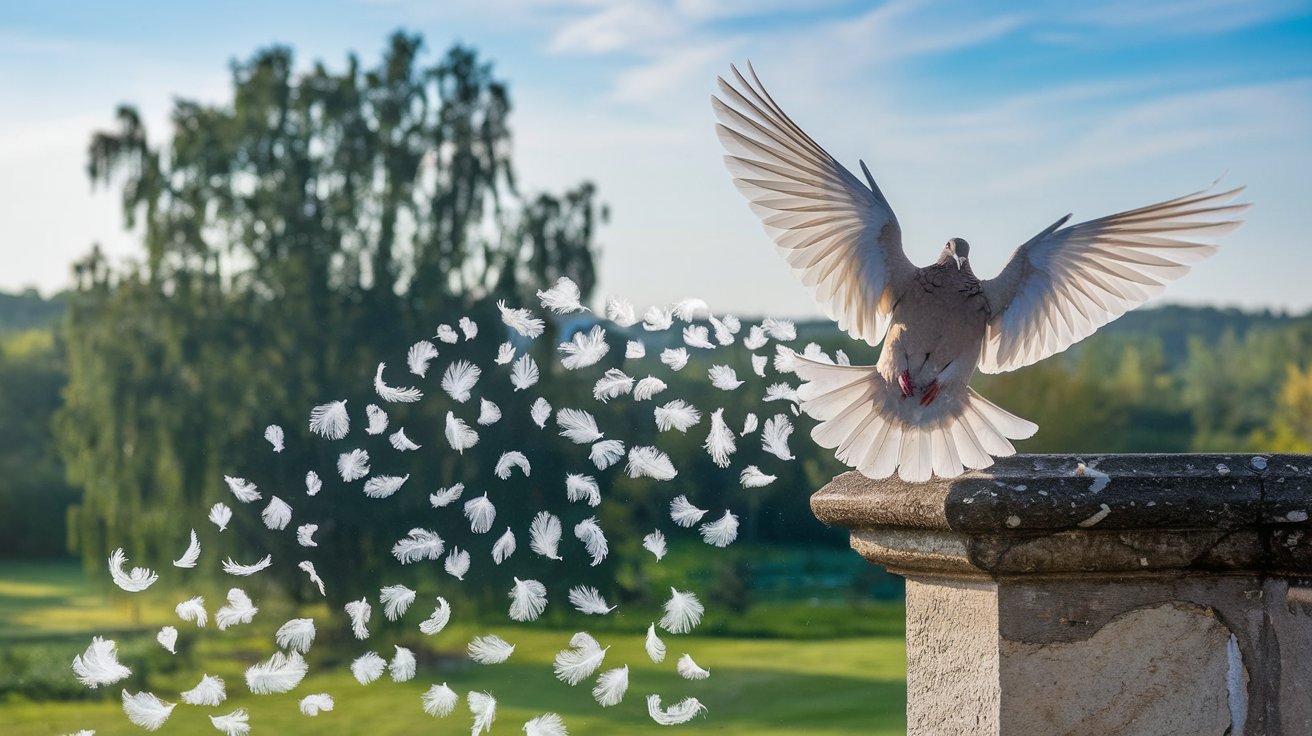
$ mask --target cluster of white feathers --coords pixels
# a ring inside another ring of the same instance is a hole
[[[614,297],[607,300],[603,317],[626,334],[623,368],[599,369],[591,381],[593,400],[602,404],[625,397],[634,402],[649,402],[658,433],[705,431],[702,445],[714,466],[729,469],[743,439],[758,432],[763,453],[785,462],[794,458],[787,444],[794,427],[786,413],[773,413],[762,422],[753,412],[731,422],[723,408],[700,409],[684,398],[666,397],[669,384],[647,371],[682,371],[696,355],[739,343],[751,351],[797,339],[793,323],[772,318],[747,328],[735,316],[714,316],[704,301],[693,298],[638,314],[630,302]],[[533,392],[547,373],[526,350],[528,343],[546,333],[547,321],[530,310],[497,304],[508,337],[486,369],[466,359],[454,359],[440,371],[439,388],[456,405],[444,415],[444,440],[457,457],[479,443],[484,429],[509,420],[498,405],[478,395],[480,381],[506,380],[515,392]],[[622,463],[625,476],[661,483],[680,474],[671,456],[654,445],[632,445],[607,433],[587,407],[554,407],[538,395],[527,414],[532,423],[544,431],[554,416],[556,434],[577,446],[592,467],[566,474],[562,488],[567,501],[595,508],[604,502],[603,484],[594,474]],[[310,617],[282,622],[273,638],[278,650],[245,670],[245,685],[252,694],[287,693],[298,687],[311,669],[307,660],[321,624]],[[621,704],[631,683],[628,664],[603,668],[609,649],[587,632],[577,632],[553,659],[555,677],[570,687],[593,679],[592,696],[602,708]],[[539,511],[526,529],[528,551],[542,559],[598,566],[609,556],[610,542],[597,514],[571,528],[579,546],[561,552],[565,528],[558,515]],[[390,553],[400,566],[441,561],[444,571],[463,581],[474,563],[470,551],[447,545],[437,529],[418,526],[393,543]],[[381,586],[375,600],[387,621],[400,621],[415,606],[418,632],[428,638],[444,631],[453,609],[442,596],[420,603],[418,592],[402,584]],[[670,532],[693,528],[707,546],[725,547],[737,540],[739,521],[732,509],[700,509],[681,493],[669,501]],[[648,625],[644,649],[652,663],[663,664],[668,649],[657,628],[672,636],[687,634],[699,624],[705,610],[696,592],[671,588],[659,620]],[[388,462],[358,447],[337,454],[336,475],[371,499],[386,499],[401,490],[411,476],[374,473],[372,465]],[[380,361],[372,381],[379,402],[365,406],[363,431],[368,435],[383,435],[392,421],[386,405],[419,402],[426,393]],[[571,318],[586,323],[554,348],[562,369],[579,373],[601,362],[610,352],[606,325],[600,315]],[[133,670],[118,661],[117,642],[97,637],[71,662],[75,678],[91,689],[128,679]],[[497,510],[493,492],[470,493],[458,482],[428,495],[433,510],[458,505],[472,534],[487,535],[496,527]],[[432,338],[415,341],[404,358],[410,376],[424,380],[446,346],[475,339],[481,328],[464,316],[454,326],[440,324]],[[413,649],[394,643],[390,660],[371,649],[350,661],[349,671],[363,687],[388,676],[397,683],[416,678],[418,663]],[[320,525],[298,517],[295,501],[271,494],[257,515],[266,530],[284,532],[293,525],[298,546],[313,549]],[[550,605],[551,591],[539,580],[516,577],[507,595],[509,620],[536,621]],[[210,506],[207,518],[221,534],[233,520],[233,510],[265,499],[256,483],[238,476],[223,476],[229,497]],[[129,721],[150,731],[162,727],[177,706],[151,693],[122,691],[122,706]],[[332,400],[310,409],[308,427],[313,437],[342,441],[351,435],[353,418],[345,400]],[[154,569],[128,566],[127,553],[117,548],[107,561],[112,582],[128,593],[142,592],[160,580]],[[245,591],[234,586],[211,616],[219,631],[251,623],[259,611]],[[565,277],[537,293],[542,308],[556,315],[586,314],[577,284]],[[684,724],[707,709],[693,696],[663,707],[661,694],[648,694],[647,712],[660,725]],[[516,644],[490,633],[474,637],[463,648],[475,664],[494,666],[510,660]],[[207,674],[177,697],[185,706],[217,708],[228,698],[225,680]],[[607,616],[617,609],[597,586],[580,584],[566,591],[569,606],[583,616]],[[532,473],[531,460],[520,450],[506,449],[487,473],[487,486]],[[489,692],[466,692],[472,735],[489,731],[496,717],[497,699]],[[368,641],[375,607],[368,595],[344,605],[345,623],[355,640]],[[455,713],[461,696],[445,682],[427,688],[418,706],[435,718]],[[751,352],[752,374],[763,379],[772,363],[778,373],[790,373],[793,349],[778,344],[773,355]],[[252,717],[241,708],[209,717],[218,732],[243,736],[252,730]],[[211,619],[204,596],[179,601],[174,611],[181,621],[203,630]],[[267,554],[247,564],[228,556],[217,564],[230,576],[252,576],[284,561]],[[716,390],[731,393],[747,384],[730,364],[712,364],[705,373]],[[560,736],[568,732],[559,714],[544,713],[523,724],[527,735]],[[515,529],[507,526],[491,546],[492,563],[508,563],[520,547]],[[761,488],[777,479],[756,465],[745,465],[733,472],[744,489]],[[299,712],[310,718],[335,709],[329,693],[313,693],[299,699]],[[190,570],[202,563],[201,537],[191,528],[186,548],[172,565]],[[784,380],[765,387],[761,401],[787,401],[796,416],[797,390]],[[711,673],[684,652],[673,669],[688,682],[707,679]],[[658,527],[643,537],[642,546],[659,562],[668,552],[667,533]],[[277,425],[268,425],[262,436],[276,454],[298,441]],[[387,439],[397,453],[421,451],[404,427],[395,427]],[[175,653],[179,629],[166,625],[155,635],[160,647]],[[326,584],[311,560],[296,563],[322,595]],[[324,488],[319,469],[305,473],[305,496],[314,497]],[[652,360],[645,339],[674,329],[678,346],[665,339]],[[832,363],[813,343],[801,354]],[[514,437],[502,427],[498,438]]]

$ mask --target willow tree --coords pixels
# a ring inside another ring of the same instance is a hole
[[[125,546],[136,561],[168,564],[232,468],[258,468],[276,488],[302,483],[297,475],[274,468],[259,432],[274,416],[303,423],[308,408],[365,384],[377,357],[432,329],[440,319],[496,296],[522,300],[560,275],[570,275],[589,293],[595,281],[595,192],[589,183],[560,195],[521,195],[511,166],[510,93],[472,49],[458,46],[425,66],[421,37],[396,33],[377,66],[366,68],[353,56],[337,71],[320,63],[298,73],[290,48],[272,47],[231,66],[232,98],[217,105],[178,99],[172,112],[170,138],[152,141],[137,110],[122,106],[111,129],[93,135],[87,169],[94,185],[121,189],[124,221],[143,237],[144,254],[128,266],[112,267],[97,249],[75,268],[76,290],[65,325],[70,377],[57,428],[72,480],[86,490],[71,527],[86,561],[100,561],[108,548]],[[362,409],[370,398],[362,392],[352,405]],[[229,537],[257,532],[237,527]]]

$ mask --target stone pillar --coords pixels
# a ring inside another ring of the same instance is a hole
[[[812,510],[822,522],[851,529],[851,548],[907,580],[908,733],[913,736],[1206,735],[1308,736],[1312,726],[1312,456],[1122,455],[1083,457],[1032,455],[1006,458],[987,470],[924,484],[868,479],[852,471],[835,479],[812,497]]]

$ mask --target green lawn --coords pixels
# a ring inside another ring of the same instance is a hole
[[[590,697],[591,681],[571,688],[552,677],[550,661],[574,631],[494,624],[480,627],[456,623],[433,638],[381,625],[370,640],[359,643],[324,632],[308,656],[312,674],[290,695],[254,696],[247,692],[241,675],[247,665],[273,652],[270,631],[286,612],[263,610],[252,625],[220,634],[211,627],[201,632],[175,619],[163,599],[146,598],[135,606],[116,595],[111,603],[88,587],[75,564],[4,564],[0,569],[0,694],[0,722],[6,735],[59,734],[94,728],[98,735],[143,733],[125,719],[117,700],[120,685],[103,694],[85,690],[73,680],[68,664],[94,634],[111,634],[119,641],[124,663],[146,673],[148,687],[165,700],[176,701],[178,692],[193,686],[203,672],[225,678],[230,699],[217,709],[179,705],[160,733],[215,733],[205,716],[246,707],[256,734],[360,734],[467,733],[470,721],[463,704],[448,719],[432,719],[421,710],[420,694],[434,682],[448,682],[456,691],[487,690],[500,701],[494,733],[520,733],[525,720],[549,710],[560,714],[573,735],[660,732],[646,714],[645,695],[659,692],[667,705],[685,696],[697,696],[709,709],[705,715],[674,730],[685,734],[897,734],[905,731],[904,647],[898,606],[868,604],[861,607],[775,604],[757,607],[718,631],[794,631],[815,621],[815,635],[805,639],[717,636],[664,636],[670,653],[663,665],[653,665],[643,652],[642,637],[607,626],[594,632],[610,648],[603,669],[629,664],[631,686],[622,704],[602,710]],[[388,657],[393,642],[417,648],[421,661],[419,676],[400,685],[385,678],[365,688],[353,680],[347,668],[350,659],[371,648]],[[507,663],[488,667],[471,664],[462,649],[473,634],[497,632],[518,647]],[[316,718],[305,718],[296,710],[299,697],[314,692],[332,693],[337,708]],[[673,663],[685,651],[713,673],[707,681],[688,682],[675,675]],[[183,640],[174,659],[152,642],[155,628],[165,622],[177,623]],[[826,638],[836,619],[861,617],[859,630],[882,633],[843,638]],[[33,697],[32,679],[48,679],[62,700]],[[645,622],[624,625],[631,632],[645,627]]]

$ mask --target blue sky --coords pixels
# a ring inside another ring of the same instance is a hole
[[[784,109],[845,165],[864,157],[898,214],[912,261],[928,262],[950,236],[970,239],[977,273],[990,277],[1018,244],[1066,212],[1084,220],[1194,191],[1223,175],[1225,184],[1248,184],[1249,224],[1223,240],[1222,251],[1168,291],[1165,300],[1307,311],[1312,305],[1306,274],[1312,254],[1312,2],[1199,0],[988,3],[926,0],[785,2],[781,0],[428,0],[332,0],[271,3],[31,3],[0,8],[0,136],[1,290],[35,285],[48,292],[67,284],[68,264],[97,240],[120,257],[136,252],[132,234],[122,232],[113,196],[92,193],[83,172],[86,140],[124,100],[140,106],[156,134],[162,133],[173,96],[223,101],[229,61],[272,43],[291,44],[303,66],[316,59],[339,66],[350,49],[371,63],[397,27],[423,33],[434,56],[455,40],[476,46],[512,86],[519,181],[528,189],[560,189],[586,178],[596,181],[614,216],[599,238],[604,249],[601,294],[618,293],[642,305],[700,295],[718,311],[810,315],[817,312],[768,242],[722,169],[708,101],[716,75],[748,57]]]

